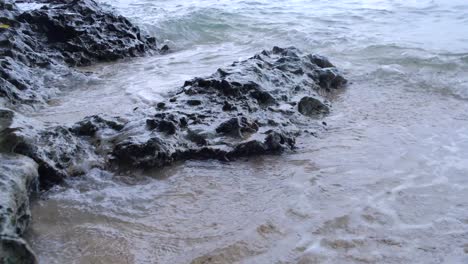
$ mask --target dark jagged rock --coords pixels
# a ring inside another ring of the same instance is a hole
[[[219,70],[209,78],[196,78],[186,81],[181,91],[164,103],[165,108],[156,108],[157,113],[146,122],[147,131],[143,134],[138,125],[129,125],[126,134],[137,135],[129,137],[123,142],[118,144],[110,154],[112,164],[122,164],[144,168],[166,165],[177,160],[194,159],[212,159],[229,160],[244,156],[278,153],[294,148],[296,136],[306,129],[314,129],[310,119],[329,112],[329,108],[318,94],[319,90],[331,91],[343,87],[347,82],[325,57],[303,54],[295,48],[275,48],[270,51],[265,51],[247,60],[234,63],[230,66]]]
[[[308,116],[315,116],[323,114],[328,114],[329,112],[329,107],[320,100],[312,97],[306,96],[301,99],[298,104],[298,111],[302,114]]]
[[[42,8],[25,12],[18,16],[18,20],[23,23],[27,23],[34,32],[38,34],[38,38],[45,40],[49,48],[56,51],[62,55],[67,64],[74,66],[88,65],[92,62],[99,61],[110,61],[126,57],[143,55],[145,52],[156,49],[156,39],[152,37],[143,36],[138,27],[134,26],[129,20],[122,16],[111,13],[104,10],[93,0],[48,0],[50,1],[41,1],[46,4]]]
[[[315,55],[309,55],[311,62],[322,68],[330,68],[335,67],[327,58],[319,55],[313,54]]]
[[[257,155],[262,155],[270,153],[277,153],[281,152],[286,149],[291,149],[295,146],[295,142],[294,138],[285,136],[286,135],[276,132],[269,132],[263,142],[256,140],[249,141],[241,144],[237,145],[233,151],[228,154],[229,157],[239,157]]]
[[[31,121],[16,122],[10,127],[9,140],[12,151],[32,158],[38,163],[41,186],[46,187],[59,182],[66,177],[81,173],[91,166],[107,166],[149,168],[165,166],[178,160],[193,159],[212,159],[229,160],[243,156],[277,153],[294,148],[296,136],[306,130],[314,130],[313,119],[330,112],[322,97],[317,92],[324,89],[321,85],[321,76],[325,76],[329,84],[325,90],[339,89],[347,82],[335,68],[323,67],[328,65],[322,57],[303,54],[295,48],[275,48],[270,51],[265,51],[247,60],[235,63],[206,78],[195,78],[186,82],[179,92],[169,100],[161,103],[151,112],[136,112],[125,120],[96,116],[90,117],[69,128],[61,126],[51,127],[32,125]],[[317,121],[314,129],[319,129],[323,126]],[[314,63],[321,57],[320,66]]]
[[[228,101],[224,101],[224,104],[222,108],[223,111],[229,111],[236,110],[236,107],[235,107],[230,103]]]
[[[234,117],[222,123],[216,128],[216,132],[219,133],[236,137],[243,138],[245,134],[250,134],[254,133],[258,131],[258,126],[255,122],[251,122],[245,117]]]
[[[118,165],[125,165],[135,167],[161,167],[170,164],[175,160],[171,157],[172,155],[171,150],[168,145],[159,137],[155,136],[146,141],[140,142],[133,138],[129,138],[125,141],[116,145],[113,151],[113,154],[117,160],[122,164]]]
[[[250,94],[253,98],[257,100],[257,102],[261,105],[272,105],[276,103],[276,101],[272,95],[265,91],[255,90],[250,93]]]
[[[230,159],[241,156],[272,153],[293,149],[296,136],[305,129],[311,130],[311,117],[328,113],[330,109],[316,91],[322,89],[323,77],[328,81],[327,90],[340,88],[347,82],[335,68],[323,68],[332,64],[322,57],[303,54],[295,48],[275,48],[271,51],[265,51],[249,59],[219,70],[209,78],[196,78],[185,83],[180,92],[151,113],[143,113],[128,117],[129,122],[95,116],[90,117],[69,128],[61,126],[51,127],[42,127],[29,121],[17,122],[8,138],[13,152],[31,157],[38,163],[41,183],[45,187],[59,182],[65,177],[81,173],[89,166],[102,166],[110,161],[114,164],[135,167],[160,167],[181,159],[200,158],[200,151],[203,158]],[[98,162],[82,165],[90,157]],[[314,63],[320,58],[320,66]],[[219,111],[228,107],[230,111]]]
[[[176,133],[177,128],[176,124],[172,121],[164,120],[157,121],[153,119],[148,119],[147,122],[148,127],[151,129],[156,129],[160,132],[164,132],[169,135],[172,135]]]
[[[23,155],[32,158],[38,165],[38,169],[40,184],[42,188],[46,189],[54,185],[61,183],[66,177],[82,174],[91,167],[101,165],[102,160],[98,157],[96,152],[97,148],[101,142],[97,142],[89,143],[89,136],[96,135],[98,129],[103,141],[105,136],[105,131],[118,131],[122,125],[113,120],[105,120],[100,117],[89,117],[70,128],[62,126],[48,127],[38,122],[7,109],[0,109],[0,123],[6,124],[0,133],[2,152],[11,152]]]
[[[346,84],[346,79],[335,70],[337,69],[331,68],[327,68],[323,70],[323,71],[319,73],[319,83],[320,87],[321,87],[328,90],[332,89],[336,89]]]
[[[94,136],[97,132],[107,128],[115,131],[119,131],[124,128],[124,124],[117,120],[111,120],[105,119],[99,116],[92,116],[88,117],[74,125],[71,129],[72,132],[79,136]]]
[[[21,263],[32,264],[37,262],[34,254],[21,236],[26,229],[30,221],[31,217],[29,206],[29,195],[36,185],[38,180],[37,165],[33,160],[23,156],[0,153],[0,254],[0,263]]]
[[[125,18],[103,9],[93,0],[51,0],[17,1],[18,3],[29,2],[40,2],[45,4],[39,9],[22,12],[15,4],[0,0],[0,23],[6,26],[0,28],[0,99],[11,105],[40,103],[47,100],[56,93],[57,89],[49,89],[52,83],[43,77],[45,71],[53,71],[60,75],[68,74],[73,71],[65,66],[83,66],[99,61],[110,61],[131,56],[141,56],[156,49],[156,38],[144,36],[139,29]]]
[[[207,136],[202,134],[204,133],[203,132],[199,133],[199,132],[188,129],[187,132],[186,139],[197,144],[199,146],[203,146],[207,145],[208,141],[207,140]]]
[[[87,151],[81,147],[81,140],[72,133],[67,128],[59,126],[52,129],[47,129],[40,131],[36,134],[28,134],[20,132],[16,133],[14,137],[9,138],[15,145],[12,151],[30,157],[38,163],[39,178],[42,187],[47,188],[62,182],[68,175],[75,175],[85,172],[80,167],[92,153],[87,153]]]

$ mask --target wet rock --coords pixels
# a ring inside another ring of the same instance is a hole
[[[295,145],[295,141],[294,137],[273,131],[273,132],[268,133],[264,143],[266,145],[266,149],[271,152],[280,152],[288,149],[292,149]]]
[[[188,129],[186,138],[191,141],[195,143],[200,146],[204,146],[207,144],[207,140],[206,136],[201,133],[200,133],[196,131],[189,130]]]
[[[192,100],[187,100],[187,104],[191,106],[198,106],[202,104],[202,101],[201,100],[191,99]]]
[[[45,3],[42,8],[23,12],[13,3],[0,2],[0,23],[8,26],[0,28],[0,98],[12,106],[43,103],[50,97],[57,93],[58,89],[51,89],[55,84],[44,77],[46,72],[54,72],[58,75],[80,74],[64,65],[75,66],[84,66],[100,61],[110,61],[131,56],[140,56],[157,50],[155,38],[144,36],[139,29],[125,18],[102,8],[93,0],[36,0],[20,2]]]
[[[287,150],[293,149],[295,145],[295,141],[293,137],[281,133],[275,132],[269,132],[265,138],[263,142],[261,142],[258,140],[254,140],[242,143],[236,146],[233,151],[227,154],[228,157],[238,157],[269,154],[280,153]]]
[[[39,166],[38,170],[41,187],[47,189],[52,186],[60,183],[70,175],[82,174],[87,168],[82,166],[92,155],[86,143],[81,139],[73,134],[67,127],[58,126],[53,128],[40,131],[34,134],[24,129],[11,135],[10,138],[15,144],[12,150],[15,153],[21,154],[29,157],[36,161]]]
[[[237,108],[227,101],[224,101],[222,109],[224,111],[228,111],[237,110]]]
[[[293,150],[295,146],[295,137],[303,131],[313,131],[315,121],[317,129],[323,128],[316,114],[328,114],[329,108],[313,90],[320,89],[318,76],[332,71],[336,79],[344,79],[335,68],[322,68],[317,65],[311,65],[310,56],[302,53],[294,48],[276,48],[270,51],[265,51],[251,58],[241,62],[236,62],[206,78],[197,78],[187,81],[176,96],[177,100],[163,101],[164,109],[152,109],[148,112],[136,111],[124,118],[110,118],[102,116],[88,117],[72,126],[49,126],[22,116],[10,110],[0,108],[0,124],[2,128],[2,149],[30,157],[38,164],[38,171],[41,187],[46,188],[59,183],[68,177],[81,174],[93,167],[112,168],[116,167],[149,168],[166,166],[178,160],[195,159],[209,159],[230,160],[244,156],[270,154]],[[344,86],[345,80],[334,84],[338,88]],[[302,98],[297,105],[295,111],[295,98]],[[187,107],[187,103],[201,107],[194,108]],[[298,69],[305,73],[298,77]],[[265,107],[265,103],[274,105]]]
[[[312,63],[316,65],[321,68],[331,68],[335,67],[326,57],[314,54],[315,55],[309,55],[308,57]]]
[[[328,114],[329,112],[329,107],[326,105],[320,100],[312,97],[307,96],[302,98],[299,102],[298,107],[298,111],[302,114],[307,116],[311,116],[311,117],[323,114]]]
[[[114,148],[113,153],[115,160],[126,166],[146,168],[157,167],[162,167],[171,163],[174,161],[171,155],[170,149],[167,145],[161,138],[157,137],[153,137],[148,140],[140,143],[137,139],[131,138],[119,144]]]
[[[111,118],[100,115],[88,117],[72,126],[52,126],[23,116],[12,110],[0,108],[0,153],[9,153],[14,156],[0,155],[0,167],[6,161],[27,162],[34,165],[22,166],[16,164],[13,168],[31,168],[31,172],[17,171],[5,166],[0,172],[0,187],[5,189],[0,210],[0,223],[7,232],[0,237],[2,258],[14,263],[35,263],[35,258],[21,237],[29,218],[27,196],[31,181],[25,179],[39,179],[41,188],[46,189],[62,182],[69,177],[83,174],[93,167],[112,169],[158,168],[180,161],[191,159],[213,159],[228,161],[247,156],[275,154],[293,150],[295,146],[295,137],[305,131],[313,134],[323,126],[319,118],[330,110],[316,90],[327,91],[343,87],[346,83],[344,77],[323,58],[307,55],[294,48],[275,48],[269,51],[264,51],[245,61],[236,62],[206,78],[195,78],[186,82],[172,99],[159,103],[158,107],[147,111],[134,111],[126,117]],[[10,90],[2,88],[10,96],[23,100],[24,92],[30,90],[33,79],[13,76],[15,65],[8,60],[3,70],[2,80],[15,87]],[[51,16],[49,9],[44,9],[44,14]],[[76,60],[80,55],[69,55]],[[67,37],[73,39],[76,32]],[[90,54],[83,53],[83,59]],[[104,46],[101,52],[107,52]],[[66,24],[58,24],[66,28]],[[9,67],[14,70],[5,71]]]
[[[245,61],[236,62],[206,78],[199,77],[186,81],[177,95],[165,102],[166,108],[160,110],[145,122],[145,131],[134,121],[122,135],[118,136],[122,141],[117,143],[111,154],[113,164],[124,164],[137,167],[151,167],[164,166],[178,160],[195,159],[209,159],[230,160],[245,156],[280,153],[294,149],[296,136],[304,131],[314,131],[314,122],[316,129],[324,129],[319,120],[320,116],[329,112],[329,108],[315,90],[321,90],[320,76],[329,76],[322,81],[331,89],[338,89],[345,85],[346,81],[332,65],[329,61],[322,57],[304,54],[294,48],[275,48],[270,51],[264,51]],[[186,105],[198,106],[195,111]],[[302,98],[298,103],[297,98]]]
[[[161,102],[157,104],[157,108],[160,109],[165,109],[166,108],[166,104],[162,102]]]
[[[336,69],[326,68],[328,69],[325,69],[319,73],[319,86],[325,89],[337,89],[343,87],[347,82],[347,81],[343,76],[338,73]]]
[[[48,47],[59,52],[68,64],[74,66],[88,65],[94,61],[110,61],[125,57],[143,55],[145,52],[156,49],[156,41],[154,38],[143,36],[138,27],[135,26],[123,16],[116,15],[103,9],[93,0],[52,0],[43,2],[48,4],[42,8],[22,13],[18,18],[18,21],[29,24],[33,31],[39,35],[38,37],[46,40]]]
[[[123,129],[124,123],[120,122],[117,120],[113,120],[105,119],[99,116],[95,116],[87,117],[82,121],[75,124],[71,129],[72,132],[79,136],[93,136],[99,131],[106,129],[111,129],[115,131],[119,131]]]
[[[236,117],[228,120],[222,123],[216,128],[216,132],[219,133],[236,137],[244,137],[245,134],[249,134],[256,133],[258,130],[258,126],[256,123],[249,120],[245,117]]]
[[[164,54],[169,52],[170,50],[169,46],[168,45],[164,45],[160,50],[161,53]]]
[[[276,103],[276,101],[273,96],[269,93],[264,91],[256,90],[254,91],[253,91],[249,94],[255,99],[256,99],[259,104],[264,105],[271,105]]]
[[[245,142],[238,145],[235,148],[232,152],[231,151],[229,157],[239,157],[248,156],[259,155],[263,155],[267,153],[267,149],[264,143],[260,141],[256,140],[252,140],[252,141]]]
[[[20,154],[28,157],[34,160],[38,165],[38,169],[40,184],[41,188],[46,189],[54,185],[61,183],[66,178],[70,176],[81,174],[93,166],[95,166],[102,161],[95,152],[96,144],[92,145],[88,141],[89,136],[96,134],[98,127],[108,130],[116,132],[119,126],[112,121],[106,121],[100,117],[94,117],[88,118],[72,127],[58,126],[48,127],[30,118],[25,117],[8,109],[0,109],[0,123],[7,125],[0,133],[1,145],[1,150],[5,152]]]
[[[176,133],[177,128],[176,124],[172,121],[164,120],[159,120],[149,119],[145,122],[147,122],[147,126],[151,129],[156,129],[160,132],[163,132],[167,134],[168,135],[172,135]]]
[[[37,263],[36,258],[34,254],[27,244],[21,237],[29,224],[31,217],[29,206],[29,195],[35,189],[38,180],[37,165],[34,161],[26,157],[18,155],[0,153],[0,249],[0,263]]]
[[[172,135],[176,133],[177,128],[174,122],[163,120],[159,122],[158,127],[158,131],[163,132],[169,135]]]

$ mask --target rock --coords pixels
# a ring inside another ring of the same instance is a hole
[[[0,239],[0,263],[11,263],[38,264],[37,259],[34,253],[27,243],[21,238],[17,238],[5,236],[1,236]]]
[[[347,81],[343,76],[338,73],[336,69],[330,68],[326,68],[328,69],[325,69],[319,73],[319,83],[320,87],[321,87],[328,90],[333,89],[337,89],[343,87],[347,82]]]
[[[163,132],[167,134],[168,135],[172,135],[176,133],[177,128],[176,124],[172,121],[164,120],[159,120],[149,119],[146,121],[149,128],[152,129],[156,129],[160,132]]]
[[[0,96],[13,107],[43,103],[50,97],[57,93],[59,84],[45,79],[45,72],[54,72],[58,75],[81,74],[63,65],[76,66],[84,66],[100,61],[110,61],[126,57],[140,56],[157,51],[156,38],[144,36],[139,29],[125,18],[102,8],[93,0],[34,0],[33,3],[40,2],[45,4],[42,8],[21,12],[14,3],[6,3],[2,0],[0,4],[0,22],[8,27],[0,29]]]
[[[236,137],[240,137],[240,138],[244,137],[245,134],[249,134],[256,133],[259,129],[257,124],[254,122],[252,122],[245,117],[236,117],[228,120],[222,123],[216,128],[216,132],[219,133]]]
[[[122,164],[119,166],[125,166],[145,168],[158,167],[162,167],[171,163],[175,160],[172,159],[170,150],[163,140],[158,137],[153,137],[146,141],[140,142],[132,137],[123,142],[116,145],[112,153],[117,161]]]
[[[347,83],[344,77],[323,57],[304,54],[294,48],[275,48],[270,51],[264,51],[244,61],[234,63],[228,67],[219,70],[212,75],[204,78],[199,77],[186,81],[180,91],[165,103],[165,109],[158,109],[156,114],[148,113],[150,117],[142,128],[136,120],[127,125],[118,136],[119,140],[111,153],[113,164],[142,168],[165,166],[178,160],[197,159],[207,159],[230,160],[245,156],[279,153],[294,149],[296,136],[305,131],[314,130],[314,121],[316,129],[323,129],[320,120],[313,121],[329,111],[329,107],[323,103],[324,99],[317,95],[324,85],[330,89],[339,89]],[[196,111],[186,105],[197,106]],[[294,98],[302,98],[298,103]],[[320,76],[324,76],[321,84]],[[298,111],[294,109],[297,104]]]
[[[160,50],[161,53],[164,54],[168,53],[170,50],[169,46],[168,45],[164,45]]]
[[[124,17],[114,14],[103,9],[93,0],[52,0],[43,2],[47,4],[42,8],[22,13],[18,18],[19,22],[26,23],[32,28],[33,32],[37,33],[39,38],[45,39],[48,44],[48,48],[58,51],[69,65],[76,66],[88,65],[92,62],[97,61],[110,61],[126,57],[142,55],[146,52],[156,48],[156,39],[151,37],[142,36],[140,30]]]
[[[31,192],[35,190],[38,180],[37,164],[32,160],[26,157],[18,155],[0,153],[0,249],[0,263],[37,263],[36,257],[25,241],[21,237],[28,226],[31,218],[29,207],[29,196]]]
[[[273,132],[268,133],[264,143],[266,147],[266,149],[270,152],[280,152],[289,149],[293,148],[295,145],[295,140],[293,137],[273,131]]]
[[[311,117],[323,114],[328,114],[329,112],[329,107],[323,103],[323,102],[316,98],[315,98],[307,96],[302,98],[299,102],[298,107],[298,111],[302,114],[306,116],[311,116]]]
[[[4,190],[0,194],[1,253],[2,261],[16,263],[35,263],[35,257],[21,236],[29,220],[28,195],[33,182],[39,179],[41,189],[46,189],[72,176],[81,175],[93,167],[112,169],[126,168],[133,169],[158,168],[189,159],[214,159],[228,161],[247,156],[274,154],[295,150],[295,136],[304,132],[315,133],[314,129],[324,129],[319,117],[329,112],[329,108],[317,91],[329,91],[343,87],[347,80],[324,58],[305,54],[294,48],[275,48],[269,51],[264,51],[248,59],[218,70],[211,76],[189,80],[171,99],[159,103],[157,108],[135,111],[125,117],[107,117],[100,115],[88,117],[71,126],[50,125],[25,117],[10,109],[0,108],[0,167],[0,187]],[[36,95],[30,89],[37,79],[29,79],[33,67],[16,69],[20,65],[7,58],[3,60],[1,80],[9,84],[0,90],[12,98],[22,101]],[[46,36],[48,41],[57,40],[49,49],[61,47],[61,38],[72,39],[84,37],[70,29],[70,36]],[[75,61],[90,58],[90,53],[80,52],[77,48],[77,54],[70,53],[63,57]],[[32,17],[46,16],[46,21],[53,21],[56,11],[46,8]],[[65,7],[74,3],[89,3],[91,11],[78,8],[76,12],[93,12],[93,2],[77,0],[73,2],[65,1]],[[57,17],[61,30],[68,30],[69,23]],[[105,54],[109,51],[106,46],[94,52]],[[7,14],[7,19],[17,17],[16,13]],[[14,76],[22,70],[26,70],[25,75]],[[40,61],[41,57],[33,54],[31,58],[35,58]],[[141,39],[137,36],[130,43]],[[91,27],[87,34],[96,30]]]
[[[255,90],[256,91],[252,91],[250,94],[253,98],[257,100],[257,102],[261,105],[271,105],[276,103],[276,101],[273,96],[269,93],[265,91]]]
[[[322,69],[318,66],[311,66],[310,57],[293,48],[282,49],[278,48],[271,51],[265,51],[245,61],[237,62],[207,78],[196,78],[186,82],[177,100],[164,101],[165,108],[146,113],[135,112],[125,119],[91,116],[70,127],[62,126],[48,126],[22,116],[10,110],[0,110],[0,124],[2,128],[2,148],[6,151],[24,155],[33,159],[38,165],[38,173],[42,189],[61,182],[68,177],[82,174],[91,167],[127,166],[141,168],[166,166],[178,160],[206,158],[228,160],[243,156],[277,153],[293,149],[295,145],[295,136],[305,130],[310,130],[311,122],[321,114],[329,113],[329,109],[318,96],[309,96],[311,87],[319,87],[319,80],[313,78],[332,71],[335,79],[345,79],[333,68]],[[301,98],[296,112],[289,98]],[[187,102],[193,105],[204,105],[194,112],[186,107]],[[334,84],[338,88],[346,82],[342,81]],[[298,68],[303,71],[303,76],[297,76]],[[264,104],[273,103],[274,99],[274,106],[264,107]],[[222,108],[230,111],[215,111]],[[317,86],[307,86],[310,82]],[[246,142],[247,136],[252,138]]]
[[[31,131],[25,132],[25,129],[20,132],[13,133],[10,138],[15,145],[12,151],[30,157],[38,163],[39,167],[39,174],[41,187],[46,189],[54,185],[62,182],[69,175],[83,174],[86,168],[81,168],[90,157],[92,153],[85,141],[74,135],[67,127],[58,126],[51,129],[46,129],[33,134]]]
[[[10,110],[0,110],[0,125],[4,128],[2,132],[3,148],[7,151],[28,156],[37,162],[41,188],[47,188],[61,182],[68,177],[81,174],[93,167],[109,168],[118,167],[149,168],[165,166],[179,160],[192,159],[209,159],[230,160],[243,156],[277,153],[294,149],[296,136],[304,131],[314,131],[314,122],[318,130],[323,128],[319,120],[314,120],[329,112],[329,108],[313,90],[321,89],[319,76],[329,76],[327,81],[333,89],[341,88],[346,82],[336,69],[312,64],[311,57],[294,48],[275,48],[270,51],[264,51],[242,62],[236,62],[206,78],[195,78],[186,82],[176,96],[177,100],[169,100],[159,103],[162,107],[145,112],[136,111],[124,118],[112,118],[101,116],[91,116],[72,126],[48,126],[22,116]],[[191,108],[186,104],[204,107]],[[297,104],[297,111],[295,98],[302,98]],[[322,58],[322,66],[326,64]]]
[[[191,106],[198,106],[202,104],[201,100],[191,99],[192,100],[187,100],[187,104]]]
[[[186,138],[191,141],[195,143],[199,146],[204,146],[208,143],[207,142],[206,136],[202,135],[203,134],[196,131],[193,131],[189,129],[187,132],[187,134]]]
[[[89,137],[97,134],[97,130],[112,131],[116,132],[121,126],[113,121],[106,120],[101,117],[90,117],[78,123],[70,128],[63,126],[48,127],[30,118],[25,117],[8,109],[0,109],[0,116],[6,116],[10,120],[9,126],[0,132],[1,145],[3,152],[10,152],[23,155],[32,158],[38,165],[38,170],[41,188],[47,189],[54,185],[61,183],[67,177],[83,173],[91,167],[99,165],[103,160],[98,158],[95,150],[98,146],[100,141],[90,144]]]
[[[165,109],[166,108],[166,104],[162,102],[161,102],[157,104],[157,108],[160,109]]]
[[[335,67],[326,57],[314,54],[315,55],[309,55],[308,57],[312,63],[316,65],[321,68],[331,68]]]
[[[234,150],[227,154],[228,157],[239,157],[257,155],[261,155],[279,153],[294,148],[295,144],[295,140],[291,137],[277,132],[269,132],[263,142],[256,140],[249,141],[241,144],[237,145]]]
[[[227,101],[224,101],[222,109],[224,111],[228,111],[237,110],[237,108]]]
[[[115,131],[119,131],[123,129],[124,125],[123,123],[117,120],[113,120],[105,119],[99,116],[94,116],[86,117],[84,120],[77,123],[71,128],[72,132],[79,136],[94,136],[98,131],[102,131],[104,129],[111,129]]]

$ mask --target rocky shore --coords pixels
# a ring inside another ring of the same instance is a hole
[[[166,51],[167,47],[158,48],[155,38],[142,35],[141,31],[125,18],[102,8],[94,0],[55,0],[17,1],[17,4],[36,4],[40,7],[22,10],[15,3],[0,1],[0,168],[0,197],[0,262],[5,263],[35,263],[36,259],[21,236],[30,221],[29,196],[33,190],[50,188],[70,177],[82,175],[95,166],[110,171],[157,168],[190,159],[216,159],[226,161],[248,156],[280,153],[295,149],[295,138],[302,134],[312,134],[327,126],[319,120],[330,111],[331,106],[325,97],[346,85],[346,80],[326,58],[318,55],[306,54],[294,48],[274,48],[220,69],[210,76],[188,80],[167,99],[149,110],[136,108],[131,115],[112,117],[102,114],[88,117],[71,126],[45,124],[28,116],[26,109],[33,109],[38,105],[44,105],[62,88],[48,76],[68,74],[81,74],[73,67],[134,56],[150,55]]]

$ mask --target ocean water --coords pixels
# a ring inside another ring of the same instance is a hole
[[[333,112],[325,119],[329,129],[318,137],[299,137],[297,152],[288,155],[260,157],[228,163],[213,161],[190,161],[157,171],[116,176],[97,169],[52,190],[36,201],[32,209],[34,219],[27,237],[42,263],[422,263],[468,263],[468,2],[460,0],[384,0],[204,1],[100,0],[103,4],[128,17],[173,50],[169,54],[123,60],[81,69],[93,73],[88,79],[66,90],[48,106],[29,114],[48,122],[71,123],[91,114],[124,114],[136,107],[152,107],[192,77],[208,75],[218,68],[275,46],[295,46],[305,51],[327,56],[350,79],[350,85],[333,100]]]

